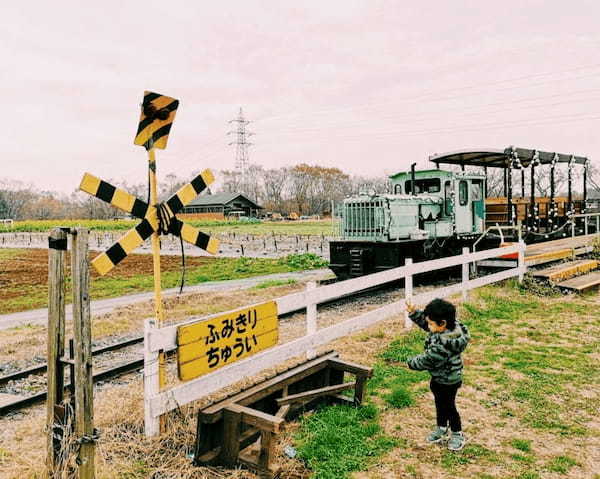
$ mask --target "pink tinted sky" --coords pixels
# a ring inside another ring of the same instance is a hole
[[[132,145],[144,88],[179,98],[181,102],[167,150],[159,152],[159,176],[172,172],[185,176],[201,168],[228,169],[234,166],[234,149],[228,145],[228,123],[242,105],[256,134],[249,158],[267,168],[306,163],[338,167],[355,174],[378,175],[404,170],[414,161],[424,167],[430,154],[464,148],[522,146],[598,157],[600,146],[600,64],[599,3],[591,1],[427,1],[411,2],[368,0],[289,1],[105,1],[3,2],[0,28],[1,164],[1,177],[33,183],[40,188],[71,193],[86,170],[107,179],[144,182],[147,164],[143,148]]]

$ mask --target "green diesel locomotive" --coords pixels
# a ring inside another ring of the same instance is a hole
[[[476,174],[438,170],[426,170],[411,173],[400,173],[391,177],[393,194],[375,195],[364,193],[344,200],[341,213],[340,239],[330,243],[330,267],[338,278],[345,279],[388,269],[402,265],[408,256],[417,261],[448,255],[464,246],[470,246],[485,230],[485,201],[484,196],[485,176]]]

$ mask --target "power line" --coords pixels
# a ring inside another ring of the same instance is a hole
[[[467,85],[439,91],[432,91],[413,96],[395,99],[396,102],[405,103],[409,103],[416,102],[420,103],[462,99],[468,97],[486,94],[486,91],[477,92],[466,95],[462,95],[444,96],[440,97],[435,95],[445,94],[463,90],[483,89],[494,86],[514,82],[520,82],[527,79],[534,79],[547,77],[580,71],[600,68],[600,63],[575,68],[532,75],[517,77],[485,83],[477,85]],[[367,110],[381,107],[379,106],[389,107],[390,101],[385,102],[369,103],[345,107],[330,107],[309,112],[312,118],[315,115],[321,115],[340,114],[344,112],[350,112],[358,110]],[[593,77],[597,77],[598,73],[594,73],[565,78],[552,78],[542,81],[526,84],[516,84],[503,88],[494,90],[494,92],[505,91],[511,90],[517,88],[526,88],[538,86],[559,81],[575,80]],[[264,122],[297,117],[302,118],[303,114],[294,114],[290,115],[277,115],[262,118],[256,121]]]

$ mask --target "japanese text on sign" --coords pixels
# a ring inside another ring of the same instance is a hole
[[[278,327],[277,306],[275,302],[268,302],[221,315],[195,323],[178,327],[177,339],[178,343],[178,372],[180,380],[190,380],[249,356],[278,343]]]

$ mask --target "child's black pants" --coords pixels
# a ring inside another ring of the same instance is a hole
[[[438,383],[432,379],[430,383],[431,390],[434,396],[436,409],[437,423],[438,427],[447,427],[448,423],[450,424],[451,431],[457,432],[462,430],[460,416],[457,410],[455,401],[458,389],[462,386],[462,381],[451,385],[447,385]]]

